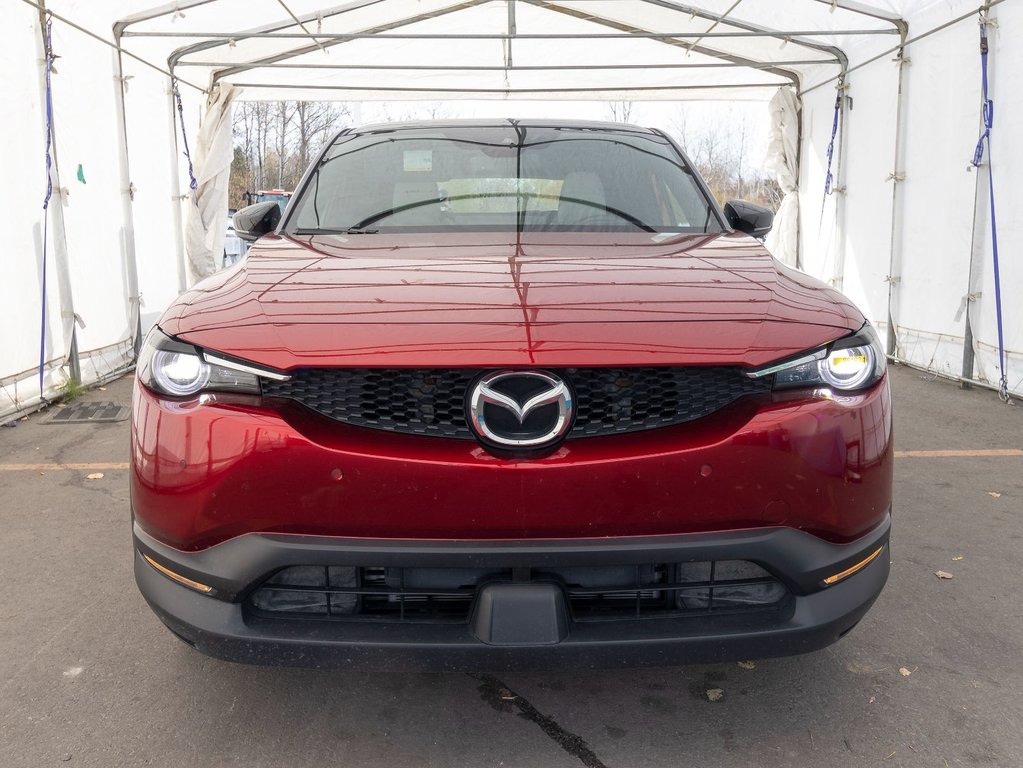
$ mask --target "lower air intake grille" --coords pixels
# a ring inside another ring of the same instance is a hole
[[[262,380],[263,396],[292,399],[330,418],[351,425],[404,433],[468,439],[473,439],[465,418],[465,400],[468,387],[482,371],[469,369],[343,369],[313,368],[296,370],[288,381]],[[736,367],[622,367],[549,369],[569,383],[575,393],[577,416],[569,437],[585,437],[630,432],[684,423],[707,416],[743,396],[770,391],[769,382],[749,379]]]
[[[250,595],[249,604],[258,614],[270,617],[314,618],[354,621],[387,621],[409,623],[467,623],[479,585],[489,582],[512,580],[512,569],[360,567],[342,566],[296,566],[280,570]],[[603,621],[709,615],[779,608],[789,595],[783,584],[760,566],[746,561],[708,561],[702,562],[614,566],[598,566],[528,569],[529,581],[556,582],[564,588],[574,622]]]

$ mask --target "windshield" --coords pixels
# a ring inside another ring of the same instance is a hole
[[[722,230],[719,221],[684,160],[667,140],[655,134],[605,129],[509,126],[390,129],[340,137],[323,157],[296,204],[286,229],[295,234],[334,232],[563,231],[699,233]]]

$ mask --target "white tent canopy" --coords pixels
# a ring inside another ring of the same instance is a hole
[[[39,368],[43,361],[43,397],[51,397],[69,376],[95,382],[131,366],[140,334],[191,280],[208,272],[221,249],[230,151],[230,111],[233,100],[397,100],[424,99],[761,100],[772,112],[771,165],[787,195],[769,243],[778,257],[842,288],[886,334],[892,355],[935,372],[993,383],[1001,378],[985,161],[975,172],[969,164],[980,127],[979,13],[989,16],[991,87],[999,118],[991,139],[999,212],[1004,337],[1009,389],[1023,395],[1022,231],[1012,216],[1023,158],[1009,151],[1023,115],[1018,82],[1023,72],[1021,3],[950,0],[731,0],[353,0],[330,7],[317,0],[181,0],[145,10],[129,0],[22,0],[10,3],[1,54],[8,73],[4,113],[24,116],[8,127],[8,183],[3,192],[16,224],[2,270],[3,336],[0,345],[0,415],[31,408],[40,403]],[[46,137],[46,30],[52,23],[52,201],[44,218]],[[188,140],[196,190],[182,151]],[[175,81],[180,93],[184,132],[173,94]],[[831,194],[824,195],[830,153]]]

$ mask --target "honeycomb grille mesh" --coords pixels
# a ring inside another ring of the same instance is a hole
[[[403,433],[473,440],[465,415],[465,393],[482,370],[466,369],[355,369],[312,368],[295,371],[289,381],[263,380],[263,396],[291,399],[323,415],[346,424]],[[576,420],[568,437],[588,437],[631,432],[679,424],[702,418],[746,395],[768,392],[770,382],[748,379],[735,367],[621,367],[549,369],[568,382],[575,392]]]

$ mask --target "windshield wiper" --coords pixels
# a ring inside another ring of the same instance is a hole
[[[334,234],[348,234],[352,235],[363,234],[375,234],[379,233],[379,229],[371,229],[355,226],[347,228],[303,228],[294,230],[294,234],[301,235]]]

